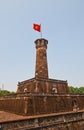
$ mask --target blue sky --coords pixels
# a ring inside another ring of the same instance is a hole
[[[67,80],[69,85],[76,87],[84,86],[84,0],[1,0],[0,3],[0,87],[1,89],[3,85],[5,89],[13,91],[16,91],[17,87],[18,81],[22,81],[34,77],[35,73],[35,67],[36,51],[34,41],[38,38],[40,38],[40,33],[32,29],[33,23],[41,23],[42,25],[42,31],[43,37],[47,39],[48,41],[48,46],[47,55],[48,59],[49,77],[51,78],[63,80]]]

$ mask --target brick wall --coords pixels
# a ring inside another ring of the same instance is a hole
[[[76,112],[78,113],[73,112],[69,113],[52,114],[50,114],[46,115],[48,114],[42,116],[42,115],[38,116],[34,117],[36,116],[32,116],[32,118],[28,118],[21,120],[12,121],[8,121],[0,123],[0,124],[3,128],[3,130],[84,130],[84,111],[80,112]]]
[[[84,101],[84,95],[71,95],[63,94],[65,95],[61,94],[62,95],[56,94],[47,94],[45,95],[41,94],[37,95],[31,94],[26,94],[24,97],[24,94],[22,94],[18,96],[18,94],[16,97],[12,97],[0,98],[0,110],[6,111],[19,114],[26,115],[36,115],[43,114],[54,113],[65,112],[72,111],[76,111],[84,109],[84,104],[83,99]]]
[[[0,110],[6,111],[19,114],[24,114],[25,106],[25,102],[24,98],[19,97],[21,98],[16,97],[18,98],[0,98]]]
[[[44,93],[69,93],[69,90],[67,81],[58,80],[50,79],[46,79],[35,78],[21,82],[18,83],[17,93],[31,92]]]

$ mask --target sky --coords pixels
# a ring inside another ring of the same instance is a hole
[[[48,40],[48,44],[47,55],[48,64],[49,78],[62,80],[66,80],[68,81],[68,85],[76,87],[79,87],[84,86],[84,0],[0,0],[0,88],[12,91],[16,91],[18,82],[33,78],[35,75],[35,68],[36,52],[35,45],[34,41],[39,38],[41,37],[39,32],[33,30],[33,23],[36,23],[41,24],[42,28],[42,37]]]

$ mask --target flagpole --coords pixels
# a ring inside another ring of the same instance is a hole
[[[41,39],[42,37],[42,28],[40,23],[41,30],[40,33],[41,35]]]

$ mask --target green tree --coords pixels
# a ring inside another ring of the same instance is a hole
[[[70,93],[74,93],[75,90],[73,86],[69,86],[69,89]]]
[[[84,94],[84,87],[80,87],[79,89],[79,93],[80,93]]]
[[[10,95],[15,94],[15,92],[11,92],[7,90],[0,90],[0,96],[6,96]]]
[[[77,88],[76,86],[76,88],[72,86],[69,86],[70,93],[77,94],[84,94],[84,87],[81,87]]]

